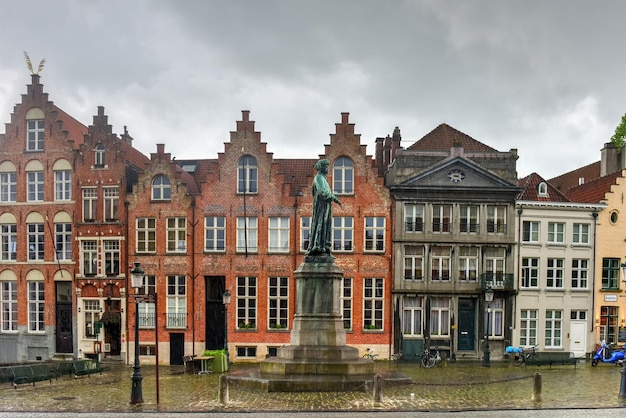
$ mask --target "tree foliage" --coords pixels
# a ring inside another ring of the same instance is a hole
[[[611,137],[610,141],[620,152],[626,143],[626,114],[622,116],[621,123],[616,127],[614,135]]]

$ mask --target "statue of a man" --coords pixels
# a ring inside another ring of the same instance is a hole
[[[330,163],[328,159],[321,159],[314,165],[317,172],[312,184],[313,207],[312,212],[312,219],[310,229],[310,239],[307,254],[312,256],[321,255],[331,255],[332,241],[332,203],[335,202],[341,204],[336,195],[334,195],[327,179],[327,175]]]

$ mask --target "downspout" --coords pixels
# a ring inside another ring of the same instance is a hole
[[[395,320],[395,308],[394,303],[396,304],[399,302],[393,296],[393,291],[395,288],[395,276],[394,259],[393,257],[395,249],[393,243],[394,232],[393,227],[395,224],[393,221],[394,218],[395,200],[392,199],[390,204],[389,217],[391,227],[389,228],[392,239],[388,240],[390,243],[389,265],[388,270],[390,274],[391,290],[389,299],[391,302],[389,305],[389,318],[391,318],[391,331],[389,334],[389,349],[388,358],[392,360],[392,354],[400,352],[400,348],[395,347],[395,336],[397,331],[395,328],[396,321]]]
[[[597,223],[598,213],[596,209],[593,210],[592,215],[594,220],[593,225],[593,247],[592,270],[593,274],[592,279],[592,308],[591,331],[592,333],[595,332],[595,316],[596,318],[595,305],[596,278],[597,248]]]
[[[129,337],[129,323],[128,319],[129,313],[129,290],[128,275],[125,270],[124,275],[126,279],[126,296],[125,301],[126,323],[125,321],[126,327],[125,331],[126,337],[126,364],[130,364],[129,351],[130,345],[128,335]],[[129,202],[125,198],[124,202],[125,212],[124,214],[125,220],[124,219],[126,229],[125,234],[125,247],[126,261],[125,265],[129,265],[129,236],[130,232],[129,221]]]
[[[196,224],[195,215],[195,198],[193,195],[191,198],[191,208],[192,212],[191,229],[191,272],[192,290],[191,294],[192,300],[191,299],[192,307],[192,356],[195,356],[195,333],[196,329],[195,312],[195,280],[196,276],[195,271],[195,228]]]
[[[514,290],[517,295],[520,287],[519,281],[521,276],[521,251],[522,229],[522,221],[523,207],[524,206],[520,205],[517,211],[518,217],[518,223],[517,250],[517,273],[517,280],[514,282],[516,287]],[[516,327],[516,315],[517,309],[516,305],[517,297],[512,298],[513,304],[512,314],[511,329],[510,344],[515,346],[513,339],[513,331]]]

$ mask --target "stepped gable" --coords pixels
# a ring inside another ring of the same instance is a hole
[[[570,201],[584,203],[599,203],[605,200],[607,192],[610,192],[612,186],[616,184],[616,179],[622,176],[622,171],[618,171],[611,174],[597,178],[592,181],[573,188],[569,189],[566,194]]]
[[[194,176],[182,169],[180,165],[174,160],[172,160],[171,153],[165,152],[165,144],[157,144],[157,152],[150,155],[150,159],[146,166],[154,164],[158,162],[165,163],[169,163],[171,172],[186,188],[188,193],[192,195],[199,194],[200,190]]]
[[[466,153],[479,152],[498,152],[497,150],[473,138],[466,134],[455,129],[444,123],[442,123],[419,140],[407,148],[408,150],[423,151],[444,151],[448,152],[452,147],[461,145]]]
[[[544,180],[541,176],[536,173],[532,173],[519,181],[519,186],[523,188],[522,192],[518,196],[517,200],[526,201],[549,202],[569,202],[570,200],[562,193],[552,185]],[[539,195],[538,191],[540,183],[546,183],[547,189],[547,195]]]
[[[57,114],[57,119],[62,121],[62,131],[67,131],[67,139],[74,141],[74,149],[78,149],[82,143],[84,135],[87,133],[88,129],[87,127],[68,114],[57,106],[52,104],[54,110],[56,110]]]
[[[579,186],[582,178],[584,183],[587,183],[599,178],[601,171],[601,161],[597,161],[586,166],[581,167],[548,180],[549,183],[568,196],[568,190]]]
[[[277,159],[273,160],[279,165],[279,170],[284,176],[285,183],[290,185],[290,196],[300,196],[304,194],[308,194],[312,180],[311,180],[315,172],[314,166],[318,160],[314,159]]]

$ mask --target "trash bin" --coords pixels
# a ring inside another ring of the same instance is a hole
[[[218,373],[226,372],[228,369],[227,359],[226,354],[224,350],[205,350],[204,355],[213,357],[211,364],[211,371]]]

